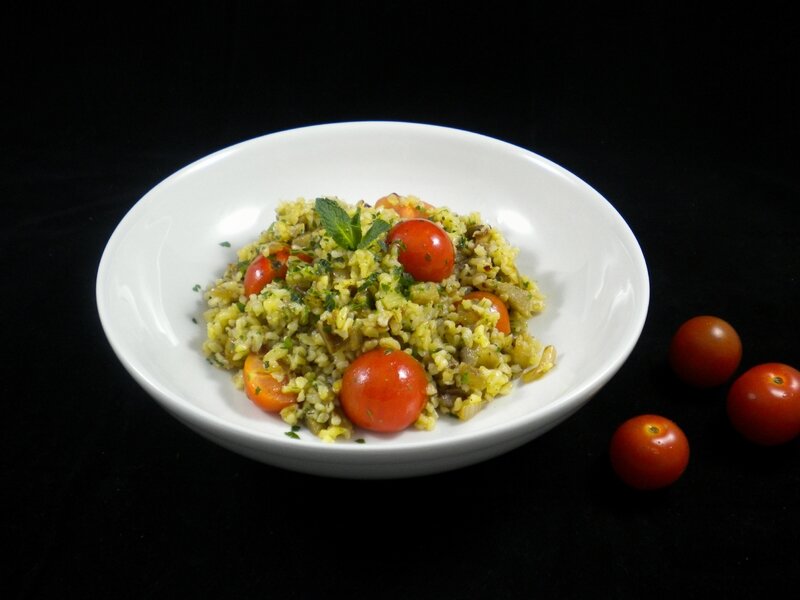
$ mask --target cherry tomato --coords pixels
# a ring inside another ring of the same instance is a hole
[[[262,409],[268,412],[278,412],[285,407],[295,402],[297,397],[295,393],[284,393],[282,390],[284,382],[276,380],[274,376],[265,369],[262,358],[253,352],[245,360],[243,373],[245,393],[249,399]]]
[[[406,271],[417,281],[440,282],[452,274],[455,260],[455,249],[447,233],[437,224],[425,219],[416,218],[399,222],[387,233],[387,243],[402,242],[398,255],[398,259]]]
[[[382,432],[396,432],[404,429],[416,421],[426,403],[428,380],[423,366],[407,353],[396,350],[385,350],[379,348],[362,354],[350,364],[343,375],[340,399],[342,407],[348,417],[357,425],[366,429]]]
[[[687,320],[677,331],[671,341],[668,355],[670,364],[679,379],[692,386],[700,388],[708,388],[720,385],[729,379],[739,366],[742,355],[742,346],[740,338],[734,328],[724,320],[713,316],[700,316]]]
[[[763,445],[776,445],[788,442],[800,434],[800,372],[792,367],[778,363],[768,363],[753,367],[738,377],[729,390],[727,397],[727,413],[734,428],[748,440]]]
[[[639,490],[649,490],[663,488],[675,482],[685,471],[689,460],[689,445],[685,434],[673,421],[658,415],[647,414],[631,418],[618,427],[611,439],[609,454],[613,469],[624,483]]]
[[[274,280],[285,278],[288,269],[287,265],[290,255],[290,248],[284,247],[266,257],[260,253],[250,264],[245,274],[244,283],[244,291],[247,296],[259,293],[266,285]],[[305,254],[296,254],[297,258],[308,263],[312,263],[312,258]]]
[[[377,208],[388,208],[394,210],[402,219],[417,218],[426,218],[435,207],[429,203],[419,200],[404,203],[398,194],[393,193],[379,199],[374,206]]]
[[[496,324],[496,328],[501,332],[507,334],[511,333],[509,313],[505,304],[499,297],[491,293],[483,291],[475,291],[467,294],[464,299],[469,299],[477,302],[485,298],[491,302],[491,310],[500,314],[500,316]]]

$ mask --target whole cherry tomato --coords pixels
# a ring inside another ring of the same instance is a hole
[[[379,348],[365,353],[356,358],[347,368],[343,376],[340,397],[342,407],[348,417],[357,425],[366,429],[383,432],[396,432],[404,429],[416,421],[426,403],[428,380],[423,366],[407,353],[396,350],[385,350]]]
[[[428,203],[420,200],[408,201],[403,201],[398,194],[393,193],[379,199],[374,206],[377,208],[388,208],[394,210],[402,219],[417,218],[426,218],[435,207]]]
[[[488,299],[491,303],[491,310],[499,314],[499,318],[496,324],[496,328],[501,332],[507,334],[511,333],[509,313],[505,304],[499,297],[491,293],[482,291],[475,291],[467,294],[464,298],[478,302],[482,299]]]
[[[742,343],[736,331],[728,322],[714,316],[699,316],[688,320],[679,328],[673,337],[669,349],[669,363],[679,379],[692,386],[700,388],[708,388],[720,385],[729,379],[739,366],[742,355]]]
[[[274,376],[265,369],[262,358],[253,352],[245,360],[243,371],[244,385],[246,396],[258,406],[268,412],[277,412],[296,401],[296,394],[282,392],[284,382],[276,380]]]
[[[260,254],[252,261],[245,272],[244,285],[244,289],[245,295],[257,294],[269,283],[277,279],[284,279],[288,269],[287,265],[290,255],[290,248],[286,246],[267,256]],[[312,263],[312,258],[305,254],[297,254],[296,257],[308,263]]]
[[[437,224],[426,219],[415,218],[399,222],[387,234],[387,243],[401,242],[398,258],[404,269],[417,281],[440,282],[452,274],[455,260],[455,249],[447,233]]]
[[[609,455],[613,469],[624,483],[639,490],[651,490],[665,487],[676,481],[684,472],[688,464],[690,452],[688,440],[682,430],[671,420],[659,415],[646,414],[631,418],[620,425],[613,435],[610,444]]]
[[[727,413],[734,428],[748,440],[763,445],[778,445],[789,441],[800,435],[800,372],[792,367],[779,363],[768,363],[753,367],[738,377],[729,390],[727,397]]]

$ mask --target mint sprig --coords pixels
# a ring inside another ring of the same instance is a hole
[[[376,241],[379,236],[390,229],[390,224],[380,219],[376,219],[372,224],[370,228],[360,241],[358,247],[361,248],[368,248],[372,243]]]
[[[377,240],[379,236],[390,228],[389,224],[380,219],[376,219],[366,234],[362,236],[359,206],[353,216],[349,217],[346,211],[335,201],[328,198],[317,198],[315,202],[315,209],[328,235],[341,247],[348,250],[353,250],[366,248]]]

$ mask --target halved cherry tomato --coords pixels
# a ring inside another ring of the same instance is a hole
[[[401,242],[398,258],[404,269],[417,281],[440,282],[452,274],[455,260],[455,249],[447,233],[437,224],[426,219],[414,218],[397,223],[387,234],[387,243]]]
[[[734,428],[750,441],[763,445],[778,445],[789,441],[800,435],[800,372],[792,367],[779,363],[768,363],[753,367],[741,375],[732,385],[727,396],[727,413]]]
[[[491,293],[483,291],[475,291],[467,294],[464,298],[478,302],[482,299],[488,299],[491,303],[491,309],[500,315],[495,327],[501,332],[507,334],[511,332],[509,313],[505,304],[499,297]]]
[[[286,246],[267,256],[260,254],[250,263],[245,274],[244,283],[244,291],[247,296],[259,293],[266,285],[274,280],[285,278],[288,269],[287,265],[290,255],[290,249]],[[305,254],[299,253],[294,255],[305,262],[311,263],[313,259]]]
[[[340,397],[341,404],[347,416],[357,425],[366,429],[383,432],[396,432],[404,429],[416,421],[426,403],[428,380],[424,369],[421,364],[407,353],[397,350],[385,350],[379,348],[365,353],[356,358],[347,368],[343,376]]]
[[[248,398],[262,409],[268,412],[277,412],[295,402],[298,397],[293,393],[284,393],[282,390],[284,383],[275,379],[273,375],[266,370],[261,356],[251,352],[245,360],[243,374],[245,391]]]
[[[689,459],[689,443],[683,431],[672,421],[662,416],[648,414],[634,417],[621,424],[612,436],[609,451],[609,456],[613,469],[624,483],[639,490],[651,490],[665,487],[676,481],[686,469]]]
[[[404,202],[398,194],[393,193],[379,199],[374,206],[377,208],[388,208],[394,210],[402,219],[419,218],[425,218],[436,208],[428,203],[420,200],[416,200]]]
[[[729,379],[739,366],[742,355],[742,344],[737,332],[729,323],[720,318],[712,316],[698,316],[686,321],[673,336],[668,353],[669,363],[679,379],[692,386],[700,388],[707,388],[720,385]]]

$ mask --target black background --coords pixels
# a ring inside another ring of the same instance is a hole
[[[236,2],[181,8],[42,8],[7,13],[3,27],[3,97],[2,234],[4,385],[2,426],[2,539],[13,555],[0,566],[4,591],[15,597],[233,597],[322,598],[344,589],[353,598],[676,597],[769,597],[800,585],[800,449],[797,441],[771,450],[746,444],[729,428],[724,411],[725,387],[698,393],[676,382],[665,365],[666,348],[677,325],[695,314],[716,314],[734,323],[744,342],[743,368],[773,360],[800,366],[797,133],[799,28],[786,7],[759,3],[745,11],[679,10],[662,1],[634,10],[529,5],[434,8],[435,4],[389,3],[368,9],[344,3],[322,9],[301,2],[260,9]],[[317,123],[372,119],[418,121],[472,130],[528,148],[570,169],[604,195],[626,219],[639,240],[650,269],[652,298],[642,337],[626,365],[584,409],[556,429],[511,453],[479,465],[436,476],[379,482],[324,479],[279,470],[240,457],[207,442],[172,419],[129,378],[105,340],[96,312],[93,283],[104,246],[120,219],[143,194],[175,170],[222,147],[270,132]],[[671,488],[651,494],[632,493],[616,481],[607,464],[607,443],[618,422],[645,411],[676,419],[689,437],[693,455],[685,475]]]

